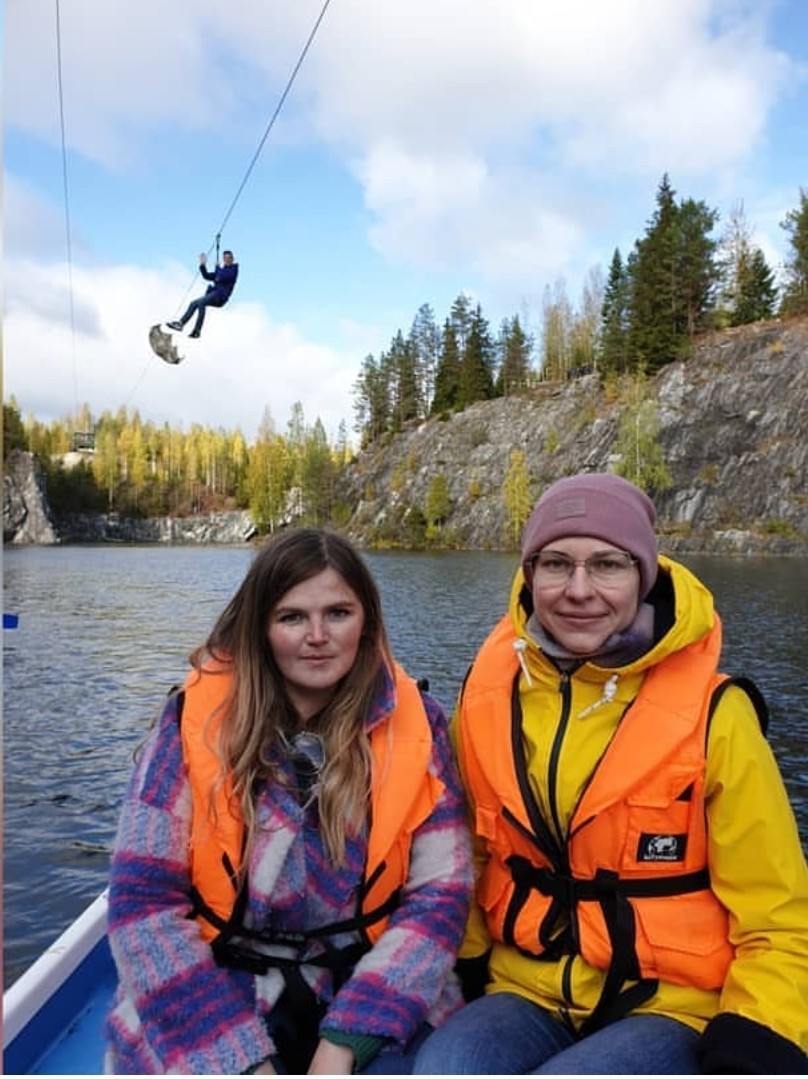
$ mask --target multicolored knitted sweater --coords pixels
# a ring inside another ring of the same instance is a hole
[[[192,918],[187,856],[191,809],[190,788],[183,761],[175,700],[170,700],[147,742],[124,800],[112,862],[109,895],[109,937],[119,976],[119,990],[107,1023],[108,1067],[119,1073],[238,1074],[275,1051],[265,1021],[285,987],[277,968],[261,976],[218,966]],[[330,971],[304,964],[300,971],[328,1009],[320,1026],[341,1035],[368,1035],[404,1046],[423,1021],[437,1025],[463,1002],[452,970],[468,914],[472,874],[466,815],[448,739],[446,719],[437,701],[423,696],[433,738],[432,768],[446,787],[432,814],[414,835],[409,875],[398,907],[376,945],[363,956],[335,994]],[[365,837],[349,840],[345,866],[335,869],[328,860],[317,829],[317,803],[301,808],[294,794],[294,772],[264,786],[256,803],[260,825],[249,865],[248,917],[254,926],[297,932],[352,917],[366,856]],[[393,685],[389,679],[368,718],[368,729],[384,721],[393,706]],[[278,756],[278,768],[292,767]]]

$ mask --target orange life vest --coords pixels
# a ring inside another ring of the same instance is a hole
[[[626,711],[574,810],[563,845],[545,824],[530,787],[523,747],[518,687],[519,667],[512,621],[505,616],[485,642],[466,681],[460,714],[459,739],[466,777],[476,808],[476,831],[487,843],[489,857],[477,893],[492,938],[532,956],[551,958],[577,950],[589,964],[608,972],[604,997],[614,997],[629,980],[656,979],[710,990],[722,985],[734,952],[728,938],[727,912],[710,889],[704,796],[708,725],[712,707],[729,680],[716,672],[722,639],[719,619],[709,635],[664,659],[647,673],[637,696]],[[759,697],[753,686],[744,684],[756,705]],[[569,922],[566,938],[560,927]]]
[[[429,771],[433,738],[417,684],[396,663],[395,667],[396,708],[380,723],[370,733],[372,764],[370,821],[367,861],[357,924],[372,944],[380,936],[408,873],[412,833],[429,816],[443,791],[443,783]],[[196,912],[203,937],[213,943],[223,930],[230,936],[237,897],[236,877],[243,858],[245,831],[239,804],[232,796],[231,777],[221,778],[221,762],[216,750],[221,717],[230,692],[232,678],[227,668],[211,666],[201,672],[194,671],[186,678],[180,726],[184,757],[189,773],[193,804],[190,849],[190,872],[193,889],[200,900]]]

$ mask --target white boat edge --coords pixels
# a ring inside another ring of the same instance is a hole
[[[107,926],[107,890],[101,893],[36,961],[5,991],[3,998],[3,1046],[7,1047],[105,935]]]

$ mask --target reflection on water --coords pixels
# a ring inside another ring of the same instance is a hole
[[[252,553],[242,548],[172,548],[103,546],[4,550],[4,611],[20,614],[18,629],[4,631],[4,846],[5,984],[12,982],[104,886],[120,798],[131,771],[133,751],[160,708],[165,692],[184,676],[187,653],[202,640],[243,577]],[[725,624],[725,669],[752,677],[766,694],[772,713],[770,737],[793,799],[804,839],[808,841],[808,774],[804,747],[808,733],[808,682],[803,651],[808,623],[808,563],[804,560],[739,560],[687,558],[687,562],[716,593]],[[432,691],[449,711],[474,653],[504,607],[516,556],[475,552],[419,554],[371,553],[366,558],[378,580],[394,652],[413,676],[428,678]]]

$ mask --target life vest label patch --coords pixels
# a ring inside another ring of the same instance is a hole
[[[671,862],[684,861],[686,850],[687,834],[680,834],[641,833],[639,841],[637,855],[637,862]]]

